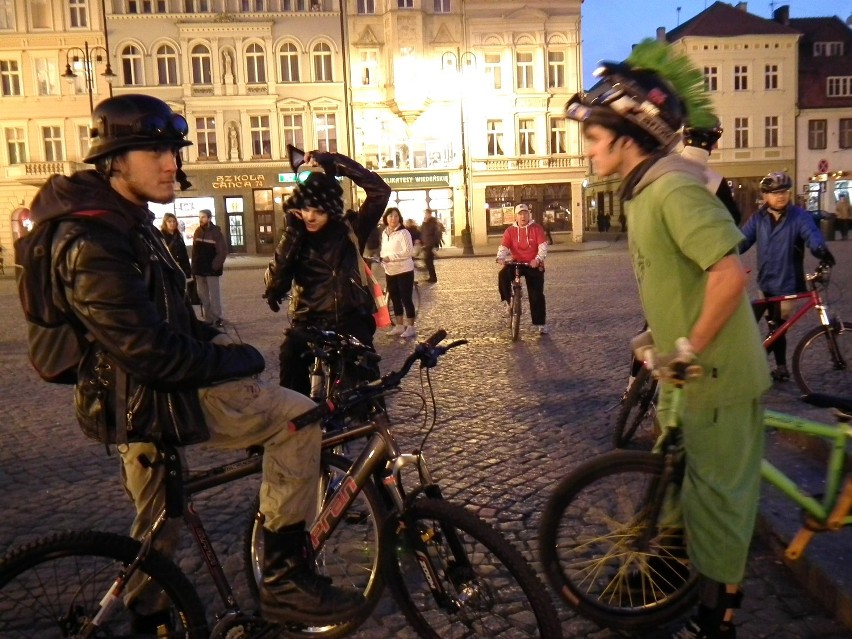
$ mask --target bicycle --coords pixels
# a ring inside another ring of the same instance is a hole
[[[684,378],[681,372],[675,382],[671,409],[664,412],[661,434],[652,451],[613,451],[597,457],[570,472],[555,489],[544,510],[540,532],[541,556],[548,582],[570,606],[599,625],[622,630],[638,630],[657,627],[681,615],[697,598],[697,574],[689,561],[682,523],[673,513],[669,500],[682,482],[685,462],[678,438]],[[805,511],[804,525],[786,548],[787,559],[799,559],[815,532],[833,531],[852,524],[852,475],[843,476],[847,441],[852,438],[852,399],[813,394],[807,400],[814,405],[842,410],[835,426],[766,410],[763,423],[767,429],[781,429],[828,440],[833,446],[826,467],[824,496],[811,497],[788,476],[764,458],[761,470],[762,478]]]
[[[166,505],[141,542],[124,536],[92,531],[60,533],[13,550],[0,559],[0,634],[5,637],[128,637],[129,612],[121,600],[125,583],[138,572],[147,576],[171,611],[172,628],[164,629],[162,636],[207,639],[286,637],[339,637],[353,631],[372,613],[386,580],[402,612],[420,636],[441,639],[462,635],[561,638],[561,627],[547,592],[522,555],[493,528],[461,506],[445,501],[427,466],[422,447],[412,453],[401,453],[381,400],[397,389],[417,361],[431,393],[430,370],[447,351],[466,342],[462,340],[440,346],[446,333],[441,331],[416,347],[399,370],[341,393],[336,404],[324,402],[287,425],[294,429],[319,421],[327,428],[323,441],[322,507],[310,530],[319,571],[338,584],[349,584],[362,590],[366,602],[347,623],[320,627],[295,624],[273,625],[241,610],[191,500],[191,495],[261,471],[262,455],[252,450],[249,457],[184,477],[179,450],[163,445],[167,466]],[[168,517],[182,517],[200,551],[224,606],[211,632],[196,590],[179,568],[151,547]],[[254,515],[246,539],[246,569],[250,584],[258,584],[263,552],[260,514]],[[335,446],[361,438],[369,439],[354,462],[327,452]],[[352,420],[352,411],[365,403],[375,409],[369,421]],[[423,444],[435,425],[433,396],[432,422],[423,439]],[[414,483],[409,491],[403,483]]]
[[[818,394],[834,394],[852,386],[852,323],[843,321],[837,316],[830,313],[829,308],[823,297],[823,292],[830,283],[830,267],[821,261],[814,273],[806,275],[807,291],[803,293],[753,300],[752,307],[757,309],[772,303],[800,300],[805,301],[792,315],[764,339],[763,344],[767,351],[812,309],[816,312],[820,323],[804,334],[795,348],[792,358],[792,373],[803,395]],[[655,413],[654,402],[658,383],[644,366],[637,374],[630,388],[621,402],[613,434],[613,444],[617,449],[627,446],[639,429],[653,425]]]
[[[512,342],[518,341],[520,331],[520,320],[522,312],[523,302],[523,289],[521,285],[521,267],[528,266],[528,263],[509,260],[504,262],[504,266],[514,269],[511,287],[511,293],[508,308],[510,321],[509,323]]]

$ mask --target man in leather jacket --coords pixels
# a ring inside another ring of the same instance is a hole
[[[266,290],[263,296],[273,311],[278,312],[281,299],[290,291],[292,325],[281,344],[279,357],[281,386],[306,394],[310,393],[309,362],[303,355],[308,349],[306,339],[300,328],[313,326],[352,336],[371,348],[376,327],[372,313],[376,310],[373,297],[364,279],[364,265],[361,257],[370,233],[375,229],[388,201],[391,190],[381,177],[342,154],[315,151],[304,156],[309,175],[295,189],[285,204],[287,226],[265,275]],[[342,190],[336,175],[348,177],[368,195],[357,213],[343,214]],[[377,366],[371,372],[374,377],[378,376]]]
[[[187,144],[188,123],[158,98],[131,94],[106,99],[93,110],[92,145],[85,160],[96,169],[51,177],[40,190],[32,203],[32,218],[36,224],[62,217],[54,235],[52,258],[56,284],[53,296],[84,331],[88,346],[79,367],[75,393],[76,416],[86,434],[102,442],[117,444],[125,487],[138,510],[130,534],[140,538],[164,504],[162,485],[165,472],[155,441],[181,445],[209,440],[215,446],[238,449],[257,444],[265,447],[260,507],[265,517],[265,557],[262,605],[264,615],[273,621],[338,622],[347,618],[362,596],[335,588],[316,576],[307,545],[305,522],[315,511],[321,432],[316,424],[292,434],[285,428],[289,420],[314,406],[308,398],[254,378],[265,366],[262,355],[251,345],[233,343],[228,336],[197,320],[187,299],[185,275],[169,253],[147,207],[148,202],[169,203],[175,198],[175,180],[185,184],[177,153]],[[125,602],[133,615],[133,630],[153,635],[169,629],[171,614],[157,594],[145,589],[144,576],[129,585]],[[166,554],[175,550],[177,520],[169,520],[156,546]]]

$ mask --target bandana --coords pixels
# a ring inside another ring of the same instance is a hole
[[[323,211],[332,217],[343,217],[343,189],[335,178],[323,173],[311,173],[303,183],[295,187],[292,194],[285,203],[285,209],[295,209],[316,208]]]

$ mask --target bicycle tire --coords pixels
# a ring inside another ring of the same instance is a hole
[[[562,638],[561,626],[547,590],[520,553],[493,528],[463,507],[440,500],[421,497],[408,507],[403,516],[406,526],[400,526],[397,518],[390,518],[383,531],[388,538],[382,558],[382,568],[389,591],[416,632],[425,639],[454,639],[458,637],[498,637],[556,639]],[[429,588],[407,535],[417,535],[426,543],[430,561],[437,563],[437,575],[450,597],[443,607],[438,605]],[[466,566],[453,555],[446,532],[450,528],[458,536],[470,561]]]
[[[513,293],[511,299],[511,316],[510,325],[512,341],[514,342],[518,340],[520,331],[522,308],[522,295]]]
[[[85,623],[95,615],[100,603],[120,573],[121,566],[133,562],[140,548],[140,542],[126,536],[94,531],[61,532],[10,551],[0,559],[0,635],[5,639],[27,638],[52,639],[77,636]],[[169,636],[190,639],[207,639],[209,635],[204,609],[195,589],[176,565],[153,549],[138,568],[161,590],[163,598],[169,602],[174,628]],[[131,612],[119,602],[92,636],[98,639],[130,635]]]
[[[646,367],[642,366],[636,376],[628,392],[620,404],[619,411],[615,423],[612,440],[614,448],[623,448],[627,447],[641,427],[643,435],[646,430],[653,432],[656,428],[655,423],[656,410],[654,400],[657,389],[657,381]]]
[[[334,578],[335,584],[352,586],[361,589],[367,602],[349,622],[325,626],[311,626],[299,624],[287,624],[283,627],[281,636],[290,637],[332,639],[350,634],[369,617],[379,600],[384,586],[380,570],[379,559],[382,548],[380,532],[385,516],[385,509],[375,484],[369,483],[364,486],[349,511],[355,516],[344,517],[324,547],[317,555],[318,573]],[[259,500],[255,499],[253,512],[257,513],[250,521],[243,545],[244,563],[248,585],[255,602],[259,602],[259,583],[262,578],[263,546],[260,531],[263,519],[257,509]],[[321,460],[321,468],[330,470],[335,475],[329,479],[327,472],[322,472],[318,511],[324,506],[326,498],[332,494],[336,479],[346,474],[353,463],[347,459],[324,451]]]
[[[824,326],[817,326],[803,336],[795,348],[792,361],[792,370],[794,378],[803,394],[819,393],[833,395],[842,395],[847,393],[852,385],[852,322],[833,322],[831,326],[832,336],[840,353],[845,361],[845,367],[838,369],[828,341],[830,339]]]
[[[637,538],[646,532],[644,517],[653,506],[646,497],[658,488],[664,465],[664,456],[644,451],[614,451],[599,456],[577,468],[562,480],[549,499],[543,512],[540,534],[541,560],[549,583],[565,602],[580,614],[605,627],[625,631],[655,628],[683,613],[696,599],[697,574],[687,559],[682,524],[674,524],[660,529],[647,543],[647,547],[637,547]]]

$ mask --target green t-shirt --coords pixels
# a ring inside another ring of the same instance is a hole
[[[702,309],[709,268],[736,249],[743,237],[725,208],[700,182],[685,173],[669,172],[656,179],[625,204],[628,218],[629,246],[642,304],[657,349],[661,352],[673,352],[676,338],[688,336]],[[703,367],[704,376],[686,385],[687,404],[698,407],[719,406],[752,399],[763,393],[770,385],[768,366],[761,338],[747,296],[743,293],[741,303],[717,336],[699,357],[697,363]]]

